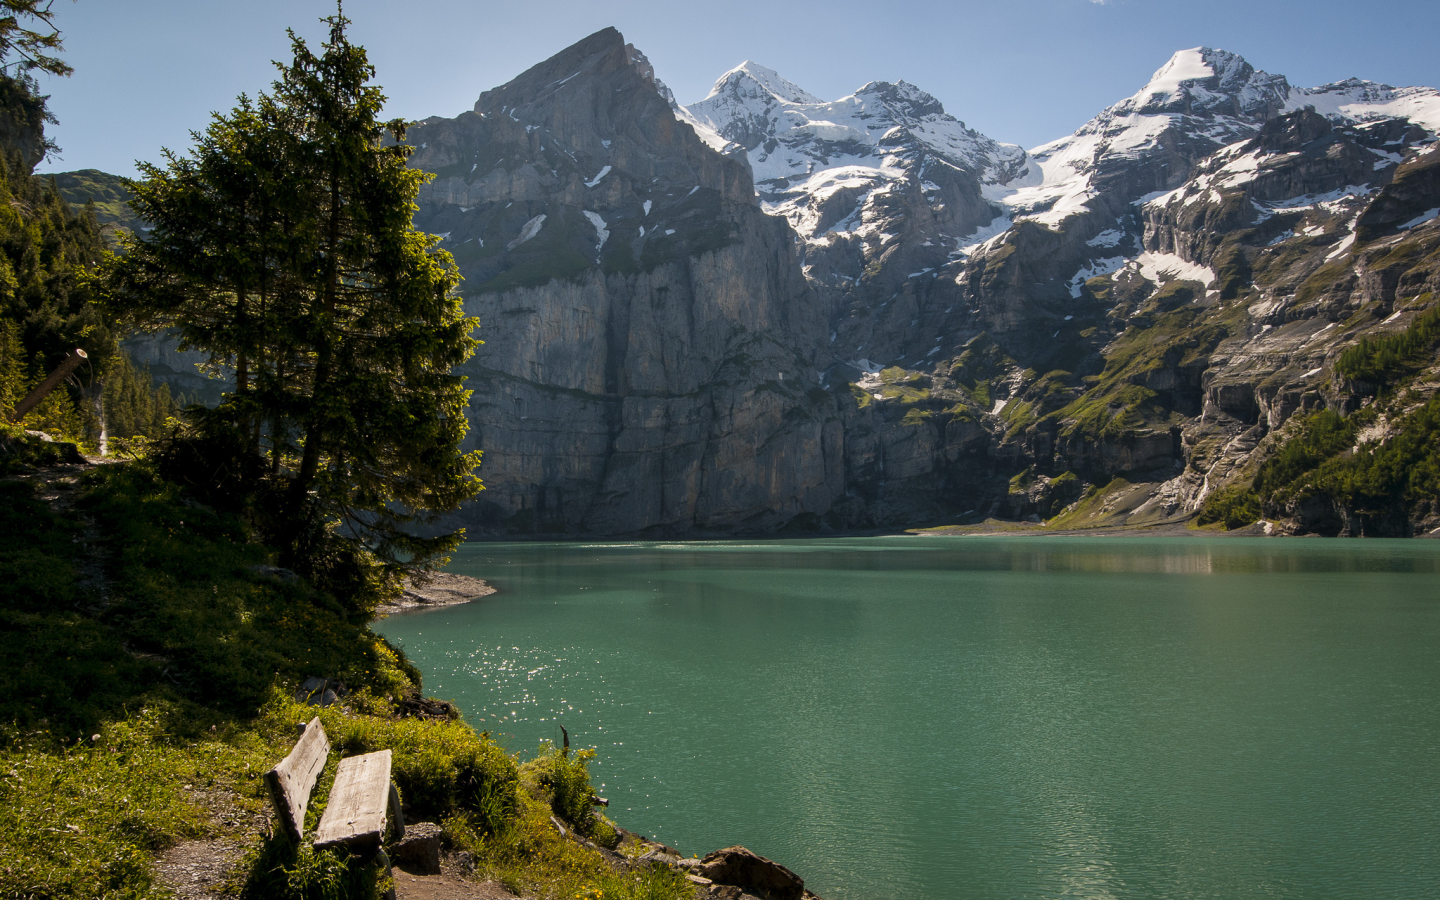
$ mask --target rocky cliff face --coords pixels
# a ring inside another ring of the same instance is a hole
[[[22,81],[7,75],[0,75],[0,143],[10,157],[5,163],[13,170],[17,168],[27,177],[54,146],[45,139],[44,128],[47,114],[45,102],[47,98],[40,96]]]
[[[1073,135],[1027,152],[969,130],[926,93],[908,83],[869,83],[848,98],[824,102],[766,67],[748,62],[721,77],[705,100],[681,108],[639,52],[606,29],[481,97],[473,112],[412,126],[413,163],[438,176],[425,190],[416,224],[443,237],[465,275],[464,293],[487,342],[470,366],[472,442],[486,452],[484,499],[463,518],[482,533],[691,533],[936,524],[989,515],[1138,523],[1190,516],[1219,490],[1248,478],[1298,413],[1367,402],[1332,375],[1336,357],[1363,336],[1405,327],[1431,303],[1437,198],[1433,163],[1440,93],[1351,81],[1304,91],[1221,50],[1178,52],[1139,92],[1105,110]]]
[[[828,394],[819,390],[817,370],[829,366],[824,317],[800,270],[797,245],[787,223],[760,211],[748,167],[711,149],[689,124],[679,121],[646,60],[608,28],[482,96],[470,114],[418,123],[407,136],[416,149],[413,164],[438,174],[422,195],[417,226],[442,235],[463,271],[467,310],[479,318],[485,344],[466,370],[473,391],[470,440],[485,452],[486,493],[464,519],[486,533],[670,533],[773,528],[827,512],[844,491],[839,418]]]

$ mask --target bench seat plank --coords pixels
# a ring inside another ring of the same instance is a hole
[[[326,764],[330,746],[319,717],[315,717],[307,725],[304,733],[290,753],[275,767],[264,775],[264,780],[272,803],[285,831],[293,841],[301,841],[309,798],[315,783]]]
[[[326,808],[315,834],[314,844],[317,849],[342,844],[361,852],[379,849],[382,840],[390,798],[391,751],[387,749],[341,760]]]

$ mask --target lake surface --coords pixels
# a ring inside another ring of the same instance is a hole
[[[391,617],[377,626],[420,665],[429,693],[456,700],[470,721],[525,754],[568,727],[573,745],[599,748],[592,772],[618,823],[694,854],[738,843],[791,867],[825,900],[991,898],[1429,898],[1440,896],[1440,541],[1288,539],[889,537],[802,541],[596,544],[468,544],[449,569],[489,579],[501,592],[470,605]]]

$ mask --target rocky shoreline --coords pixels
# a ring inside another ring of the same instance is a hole
[[[680,873],[696,888],[697,896],[712,900],[822,900],[806,887],[802,878],[786,867],[738,845],[722,848],[699,858],[686,858],[677,850],[662,843],[616,826],[622,840],[615,851],[606,850],[567,832],[557,820],[556,826],[565,837],[582,842],[603,853],[612,865],[622,869],[661,864]]]
[[[496,593],[496,589],[483,580],[458,574],[439,572],[427,576],[422,580],[413,581],[407,578],[401,596],[382,605],[376,609],[377,618],[403,612],[425,609],[439,608],[461,604]]]

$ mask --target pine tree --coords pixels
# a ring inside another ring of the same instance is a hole
[[[63,42],[53,23],[53,0],[0,0],[0,72],[8,76],[14,74],[27,75],[36,70],[67,77],[73,70],[68,64],[50,52],[62,50]],[[47,30],[38,30],[27,26],[32,18]]]
[[[137,367],[129,358],[122,355],[112,362],[103,389],[103,399],[107,420],[107,429],[111,441],[127,442],[136,438],[158,439],[163,435],[167,420],[180,414],[180,408],[173,399],[168,384],[155,385],[148,368]]]
[[[92,302],[84,283],[84,271],[99,261],[103,246],[93,212],[75,212],[59,195],[52,178],[33,176],[34,166],[55,146],[44,135],[45,122],[54,122],[32,73],[70,74],[71,68],[55,54],[63,47],[59,32],[54,29],[51,0],[0,0],[0,328],[7,342],[18,341],[19,351],[5,350],[6,370],[0,373],[0,395],[9,396],[37,383],[77,347],[85,349],[91,361],[63,391],[57,391],[28,416],[25,424],[71,440],[86,440],[93,417],[82,383],[93,390],[115,348],[113,332]]]
[[[28,387],[28,380],[25,376],[24,352],[19,326],[0,317],[0,419],[6,418],[24,396]]]
[[[291,32],[294,60],[281,69],[273,91],[214,119],[188,157],[167,154],[165,167],[145,167],[145,179],[131,185],[137,210],[155,229],[108,262],[99,282],[111,308],[133,322],[176,329],[187,346],[207,351],[216,366],[236,373],[236,388],[216,410],[198,416],[195,435],[210,454],[237,453],[236,465],[222,465],[228,479],[243,471],[246,492],[265,498],[269,534],[282,546],[286,565],[318,575],[366,568],[370,582],[432,565],[457,545],[463,531],[424,539],[411,534],[413,526],[472,497],[482,487],[473,474],[480,454],[461,452],[468,394],[453,370],[477,345],[457,294],[458,271],[436,238],[412,228],[418,188],[428,176],[407,166],[402,123],[378,120],[384,100],[364,51],[345,38],[346,18],[329,17],[330,35],[319,56]]]

